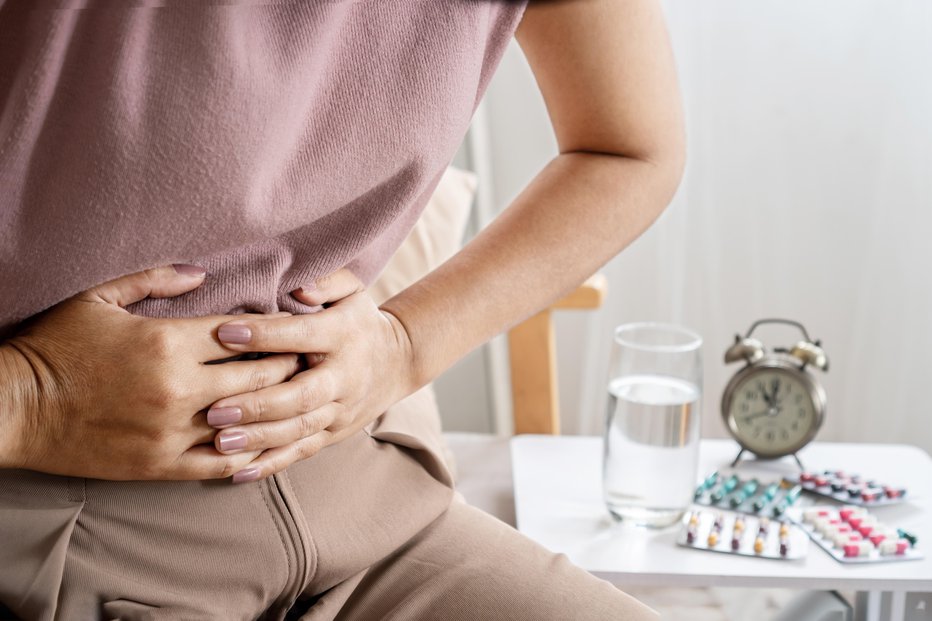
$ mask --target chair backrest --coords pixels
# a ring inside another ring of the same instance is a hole
[[[553,311],[568,309],[579,310],[595,309],[602,305],[607,287],[604,275],[596,274],[571,293],[546,309],[511,329],[508,335],[514,426],[515,434],[530,433],[555,435],[560,433],[559,397],[557,379],[556,343],[553,319]]]

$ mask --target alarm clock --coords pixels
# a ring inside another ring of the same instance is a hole
[[[729,381],[724,391],[721,404],[722,415],[727,428],[741,448],[732,465],[736,465],[746,451],[762,459],[776,459],[792,454],[801,469],[802,465],[796,453],[814,438],[823,422],[826,408],[826,396],[823,388],[811,370],[816,369],[824,372],[828,371],[828,360],[818,340],[812,340],[800,322],[783,319],[763,319],[753,323],[745,336],[736,335],[734,344],[726,350],[725,363],[743,362],[744,366]],[[765,324],[785,324],[797,327],[805,338],[791,347],[767,349],[762,342],[751,337],[756,328]]]

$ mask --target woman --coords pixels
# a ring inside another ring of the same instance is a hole
[[[453,497],[449,475],[439,458],[436,431],[412,394],[470,350],[565,293],[636,238],[666,206],[682,173],[683,139],[672,60],[657,2],[598,0],[531,3],[478,0],[354,2],[117,2],[0,0],[0,161],[3,275],[0,291],[0,467],[0,602],[23,618],[299,618],[643,618],[649,610]],[[472,113],[513,32],[524,49],[547,103],[561,152],[491,226],[446,264],[378,308],[364,291],[415,220],[465,132]]]

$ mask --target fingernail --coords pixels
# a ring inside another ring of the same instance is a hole
[[[178,274],[186,276],[203,277],[206,273],[206,269],[199,266],[188,264],[172,264],[172,266]]]
[[[238,407],[228,406],[226,407],[218,407],[210,408],[207,413],[207,421],[209,425],[216,427],[238,423],[242,418],[242,410]]]
[[[241,432],[232,432],[228,434],[221,434],[219,437],[219,445],[220,451],[226,452],[245,448],[247,444],[247,437],[245,433]]]
[[[232,478],[234,483],[240,483],[254,481],[261,477],[259,468],[254,467],[244,469],[234,474]]]
[[[231,344],[246,344],[250,342],[252,336],[251,331],[248,326],[241,324],[225,324],[218,329],[218,336],[221,341]]]
[[[302,286],[295,290],[295,293],[301,293],[305,294],[310,293],[316,290],[317,286],[316,282],[313,282],[306,285]]]

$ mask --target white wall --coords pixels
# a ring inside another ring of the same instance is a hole
[[[800,320],[823,342],[833,364],[824,381],[830,408],[820,440],[911,442],[932,451],[932,407],[927,398],[932,382],[932,55],[932,4],[923,0],[822,0],[815,2],[776,0],[667,0],[665,4],[677,57],[687,114],[690,155],[685,179],[671,207],[649,232],[605,268],[611,287],[607,306],[596,314],[560,317],[559,327],[562,403],[567,429],[599,433],[611,327],[621,322],[649,319],[684,323],[704,334],[706,367],[704,435],[723,435],[717,402],[731,371],[720,360],[725,347],[757,317],[784,316]],[[532,77],[516,45],[509,51],[488,93],[496,203],[503,207],[554,153],[556,148]],[[771,331],[774,344],[789,344],[797,338],[791,331]]]

